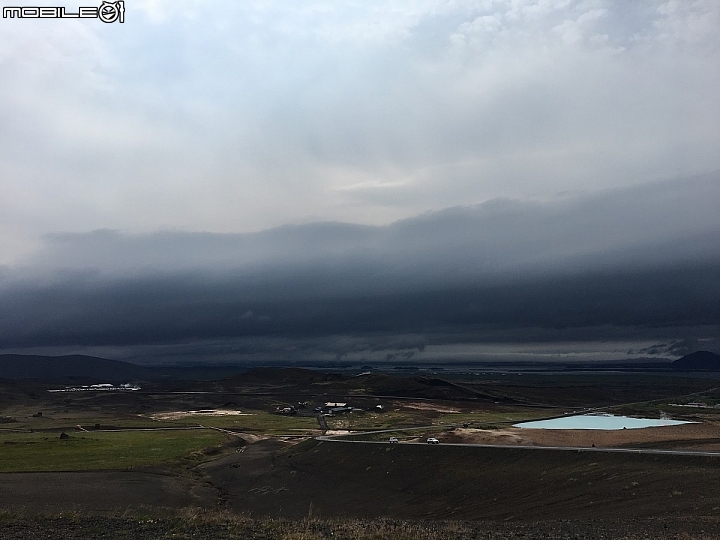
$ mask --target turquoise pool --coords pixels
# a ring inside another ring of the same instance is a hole
[[[636,418],[623,416],[585,414],[587,415],[577,415],[545,420],[525,422],[514,424],[513,427],[539,429],[572,429],[605,430],[638,429],[647,427],[670,426],[679,425],[693,422],[665,419]]]

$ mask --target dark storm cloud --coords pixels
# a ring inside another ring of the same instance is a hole
[[[191,278],[159,279],[148,278],[98,287],[90,284],[73,284],[4,293],[0,316],[2,320],[1,343],[3,347],[62,345],[132,345],[145,343],[255,336],[284,336],[299,337],[361,333],[400,333],[501,328],[511,329],[533,327],[553,329],[602,326],[648,326],[669,327],[720,324],[717,266],[720,258],[706,264],[615,274],[581,274],[571,277],[532,279],[522,283],[431,291],[318,299],[246,301],[246,287],[229,280],[217,280],[210,283]],[[291,280],[285,285],[289,288],[295,283]],[[250,311],[258,316],[244,316]]]
[[[24,266],[7,270],[0,289],[0,347],[135,345],[245,338],[279,339],[288,355],[294,354],[285,340],[342,336],[415,336],[407,344],[351,341],[332,344],[339,355],[365,348],[421,349],[426,335],[464,335],[501,330],[508,339],[536,327],[549,333],[576,329],[579,337],[588,328],[688,327],[720,324],[720,218],[715,208],[720,196],[718,175],[545,202],[496,201],[473,207],[454,208],[376,228],[332,223],[285,227],[248,235],[170,233],[130,236],[107,230],[80,235],[56,235]]]

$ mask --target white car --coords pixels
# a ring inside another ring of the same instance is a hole
[[[441,442],[436,438],[432,437],[427,439],[427,444],[438,444]]]
[[[399,440],[395,437],[390,437],[389,440],[390,443],[399,443]]]

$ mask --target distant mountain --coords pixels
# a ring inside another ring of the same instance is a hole
[[[3,354],[0,358],[0,378],[13,379],[37,379],[42,380],[63,379],[71,377],[92,379],[103,382],[155,378],[152,371],[137,365],[125,362],[81,355],[59,356],[46,356]]]
[[[720,371],[720,355],[707,351],[698,351],[687,355],[673,362],[671,365],[673,369],[681,371]]]

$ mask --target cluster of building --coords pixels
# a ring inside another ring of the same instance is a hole
[[[314,408],[313,412],[319,415],[334,416],[349,413],[353,411],[363,410],[352,406],[345,402],[327,402],[322,405]],[[300,402],[295,406],[278,406],[275,410],[275,414],[288,415],[297,415],[299,409],[307,408],[308,402]],[[383,412],[385,408],[381,405],[376,405],[370,410],[377,412]]]
[[[108,383],[102,383],[104,384],[99,384],[71,387],[66,387],[62,389],[58,389],[48,390],[48,392],[70,392],[93,391],[136,391],[142,389],[138,386],[129,383],[116,386]]]

